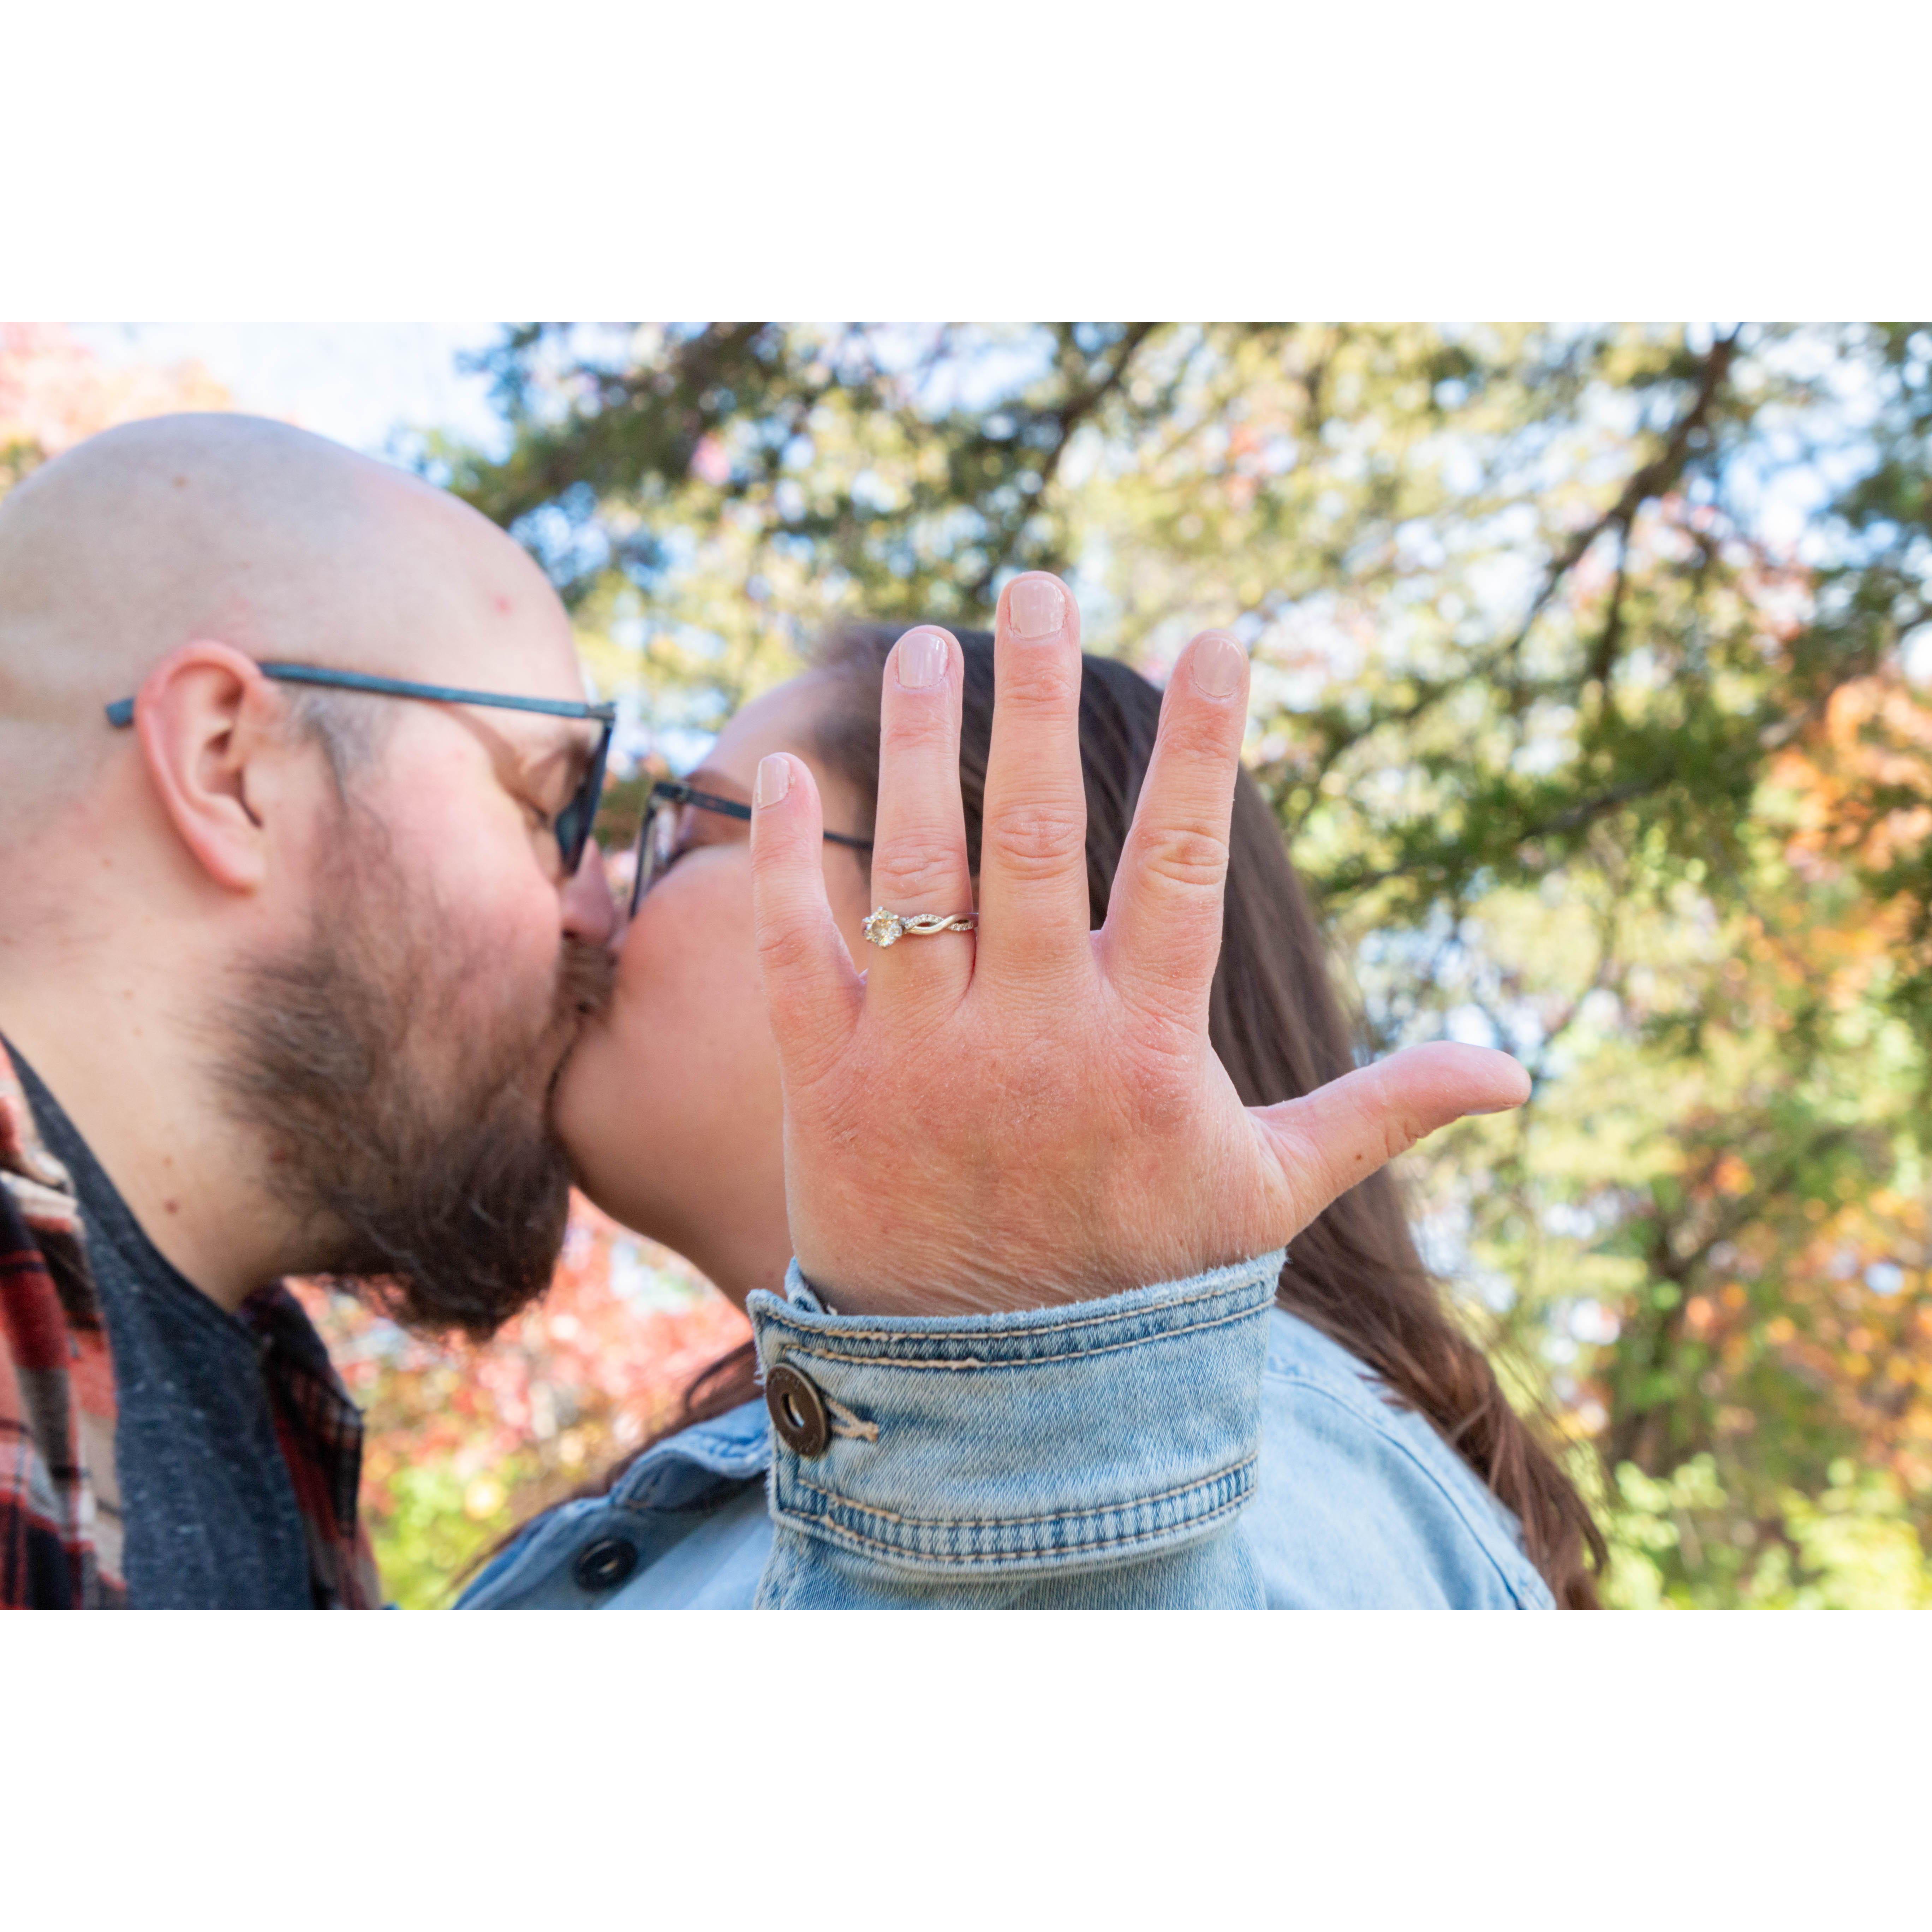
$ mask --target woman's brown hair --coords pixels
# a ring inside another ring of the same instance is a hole
[[[1394,1176],[1384,1169],[1341,1196],[1295,1238],[1277,1290],[1278,1304],[1326,1334],[1372,1370],[1392,1401],[1424,1415],[1519,1520],[1526,1552],[1563,1608],[1594,1607],[1606,1546],[1580,1496],[1547,1449],[1508,1402],[1484,1352],[1458,1324],[1417,1251]],[[1242,771],[1235,791],[1222,944],[1210,998],[1210,1040],[1244,1102],[1262,1106],[1306,1094],[1356,1065],[1356,1039],[1331,982],[1324,936],[1272,814],[1251,776]],[[1120,661],[1084,657],[1078,724],[1087,802],[1086,852],[1092,923],[1101,924],[1154,744],[1162,700],[1157,687]],[[823,715],[814,751],[853,785],[869,812],[878,790],[880,694],[885,663],[904,625],[848,624],[830,634],[816,662],[844,684],[845,698]],[[984,632],[958,631],[965,661],[960,767],[970,858],[976,874],[994,699],[993,639]],[[754,1394],[754,1358],[748,1343],[709,1366],[687,1391],[679,1428],[719,1414]],[[605,1489],[641,1450],[594,1486]]]

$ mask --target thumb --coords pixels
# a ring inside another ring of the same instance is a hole
[[[1298,1099],[1250,1111],[1280,1164],[1297,1224],[1281,1237],[1290,1240],[1338,1196],[1440,1128],[1467,1114],[1504,1111],[1520,1106],[1529,1097],[1531,1080],[1520,1062],[1498,1050],[1439,1042],[1411,1048],[1348,1074]]]

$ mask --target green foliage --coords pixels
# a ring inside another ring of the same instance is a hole
[[[1410,1165],[1421,1230],[1522,1395],[1550,1404],[1613,1534],[1612,1597],[1630,1604],[1923,1601],[1932,1504],[1932,1178],[1925,1142],[1932,993],[1932,327],[1552,328],[1294,326],[516,329],[490,356],[510,442],[499,459],[433,444],[424,462],[532,544],[572,602],[600,676],[634,694],[668,748],[794,667],[814,629],[837,614],[983,622],[1006,574],[1041,565],[1066,571],[1082,592],[1090,643],[1160,672],[1195,629],[1231,626],[1255,653],[1252,764],[1320,896],[1376,1048],[1444,1034],[1508,1046],[1536,1079],[1528,1108],[1443,1135]]]
[[[439,1607],[451,1600],[451,1585],[494,1540],[494,1534],[515,1526],[499,1520],[504,1479],[528,1480],[529,1472],[520,1466],[532,1459],[512,1456],[491,1479],[487,1499],[500,1505],[482,1517],[471,1503],[476,1485],[464,1484],[449,1458],[431,1458],[399,1468],[388,1486],[385,1508],[370,1521],[379,1568],[387,1600],[404,1608]]]
[[[1706,1607],[1915,1609],[1932,1607],[1932,1575],[1910,1505],[1894,1478],[1841,1458],[1830,1466],[1828,1486],[1815,1498],[1792,1489],[1783,1492],[1768,1522],[1738,1508],[1718,1483],[1714,1457],[1700,1452],[1659,1480],[1628,1462],[1618,1468],[1616,1502],[1604,1516],[1613,1552],[1605,1594],[1612,1605],[1624,1608]]]

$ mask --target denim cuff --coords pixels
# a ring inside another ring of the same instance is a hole
[[[794,1262],[784,1298],[756,1292],[747,1304],[775,1416],[770,1502],[776,1524],[889,1570],[932,1579],[1057,1573],[1136,1562],[1212,1535],[1230,1522],[1253,1494],[1258,1466],[1267,1318],[1284,1258],[1280,1250],[1237,1265],[1100,1300],[1033,1311],[963,1316],[843,1317],[825,1312]]]

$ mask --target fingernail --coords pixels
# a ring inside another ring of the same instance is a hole
[[[1060,630],[1064,622],[1065,598],[1059,585],[1049,578],[1030,576],[1015,582],[1008,594],[1009,619],[1014,635],[1024,639],[1041,639]]]
[[[1231,697],[1240,687],[1246,662],[1245,653],[1232,638],[1220,634],[1210,634],[1196,645],[1192,662],[1192,676],[1198,688],[1207,696],[1219,700]]]
[[[899,639],[897,651],[897,678],[901,688],[909,690],[926,690],[940,682],[946,673],[948,655],[946,638],[934,630],[924,629],[910,632]]]
[[[754,788],[754,803],[761,808],[777,803],[786,796],[790,780],[790,758],[784,754],[771,754],[762,758],[758,770]]]

